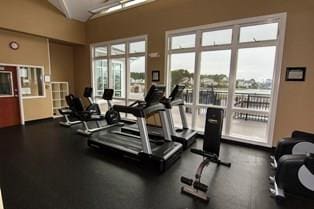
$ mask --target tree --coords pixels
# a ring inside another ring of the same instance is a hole
[[[136,80],[140,80],[140,79],[144,80],[145,78],[145,73],[143,72],[131,72],[131,78],[132,78]]]
[[[177,70],[172,70],[171,73],[172,84],[184,84],[188,87],[190,87],[192,83],[191,84],[191,79],[193,79],[193,73],[190,73],[188,70],[184,69],[179,69]]]

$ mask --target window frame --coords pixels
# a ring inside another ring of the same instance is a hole
[[[286,25],[287,13],[278,13],[276,14],[247,18],[223,22],[175,30],[167,31],[165,33],[165,74],[164,81],[167,86],[167,94],[168,96],[171,90],[169,88],[171,80],[170,57],[172,53],[196,52],[196,57],[195,66],[194,83],[199,84],[200,70],[200,53],[206,51],[226,50],[227,49],[231,50],[231,59],[229,80],[236,78],[237,54],[236,50],[244,48],[262,47],[269,46],[276,46],[276,53],[273,77],[273,85],[271,93],[271,106],[269,111],[266,112],[270,115],[270,119],[267,125],[267,134],[265,143],[257,142],[235,137],[225,135],[224,137],[231,140],[260,145],[267,147],[271,147],[273,142],[273,138],[275,126],[277,105],[281,72]],[[240,43],[240,27],[258,25],[273,22],[278,22],[277,40],[270,40],[244,43]],[[228,28],[233,28],[232,37],[232,41],[230,45],[208,46],[202,46],[202,33],[205,32],[215,30],[222,30]],[[196,46],[187,50],[183,49],[171,50],[169,41],[171,37],[183,34],[194,33],[196,33]],[[238,109],[229,105],[233,103],[235,91],[230,91],[230,89],[235,89],[236,82],[234,81],[229,82],[228,102],[228,107],[220,107],[231,111],[227,113],[230,117]],[[192,105],[188,104],[187,106],[192,106],[192,128],[195,128],[195,118],[196,116],[195,111],[202,107],[210,107],[214,105],[207,105],[199,104],[199,94],[195,94],[194,96]],[[241,112],[253,113],[257,111],[240,109]],[[195,92],[199,92],[199,85],[194,85],[193,90]],[[231,120],[229,119],[229,126],[226,128],[230,131]]]
[[[141,35],[133,37],[126,38],[113,40],[109,41],[101,42],[90,44],[90,55],[91,57],[90,62],[91,70],[91,86],[95,89],[95,83],[94,78],[95,74],[94,72],[95,66],[94,61],[96,60],[107,59],[108,79],[108,88],[113,88],[112,78],[111,80],[112,72],[112,59],[116,59],[123,58],[125,62],[125,74],[126,72],[125,80],[120,82],[125,82],[125,97],[123,98],[117,97],[113,97],[114,100],[125,101],[125,105],[129,101],[136,101],[130,98],[129,99],[130,72],[129,57],[145,57],[145,80],[147,81],[148,74],[147,72],[148,50],[148,35]],[[145,52],[129,53],[130,43],[138,42],[145,41]],[[121,55],[111,55],[111,45],[125,44],[125,54]],[[106,56],[95,57],[95,47],[107,46],[108,51]],[[145,90],[147,90],[147,82],[145,82]],[[95,95],[95,98],[100,98],[100,97]]]
[[[46,98],[45,79],[45,71],[43,66],[37,66],[23,65],[19,65],[17,69],[18,69],[18,78],[20,85],[20,91],[22,91],[23,87],[22,85],[21,74],[21,70],[25,68],[39,69],[41,70],[42,78],[42,87],[43,95],[41,96],[24,96],[22,92],[21,93],[22,100],[23,99],[33,99],[42,98]]]

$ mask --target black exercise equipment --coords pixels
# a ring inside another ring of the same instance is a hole
[[[120,113],[118,111],[114,110],[112,105],[111,102],[113,98],[114,90],[112,89],[105,89],[102,98],[107,101],[108,107],[108,109],[105,115],[105,120],[106,118],[107,124],[109,124],[110,125],[119,123],[121,120]]]
[[[94,101],[93,96],[93,88],[91,87],[87,87],[84,89],[84,93],[83,95],[89,102],[89,106],[85,109],[88,111],[94,111],[96,114],[101,115],[101,111],[98,104]]]
[[[291,137],[288,137],[281,140],[278,144],[273,156],[271,156],[271,161],[272,159],[271,165],[273,168],[277,168],[277,163],[279,160],[281,156],[289,154],[299,154],[314,153],[314,134],[309,133],[300,131],[293,131]]]
[[[73,112],[70,107],[71,107],[71,103],[74,96],[73,94],[70,94],[66,96],[65,99],[68,106],[69,107],[62,108],[58,110],[60,114],[64,116],[65,121],[60,121],[59,124],[66,127],[70,127],[77,124],[79,124],[83,121],[77,120],[70,120],[75,117],[73,113]]]
[[[183,91],[186,87],[182,85],[176,85],[168,98],[164,97],[159,101],[164,104],[166,109],[166,113],[167,119],[169,123],[172,140],[180,143],[183,145],[184,149],[188,147],[195,142],[196,136],[197,136],[197,132],[193,130],[188,127],[184,108],[185,109],[183,97]],[[162,130],[159,126],[147,125],[148,134],[153,137],[163,138],[163,134]],[[176,107],[180,108],[179,109],[180,115],[182,123],[182,128],[178,128],[174,126],[173,118],[171,109]],[[121,129],[124,132],[135,134],[139,134],[138,126],[135,124],[126,126]]]
[[[165,91],[165,86],[158,86],[152,85],[147,94],[144,101],[137,101],[128,106],[118,105],[114,105],[113,108],[116,111],[131,114],[137,118],[137,124],[140,131],[139,136],[119,131],[115,129],[108,129],[105,134],[95,136],[88,138],[88,145],[92,147],[101,148],[105,148],[123,153],[123,156],[127,156],[133,159],[136,159],[153,166],[157,166],[159,171],[163,171],[173,163],[181,156],[182,150],[182,145],[179,143],[171,141],[168,122],[166,118],[165,109],[164,105],[159,102],[163,96]],[[150,114],[153,114],[158,112],[161,116],[162,128],[165,140],[163,144],[159,144],[151,143],[147,130],[145,117]]]
[[[220,148],[220,144],[222,131],[223,120],[224,114],[224,110],[219,108],[208,108],[207,110],[203,146],[203,150],[195,149],[191,149],[192,153],[202,156],[204,158],[199,166],[195,175],[195,180],[185,177],[181,177],[181,182],[187,185],[181,188],[181,192],[198,198],[208,203],[209,199],[206,193],[209,187],[201,182],[201,178],[204,168],[208,166],[210,162],[216,163],[217,165],[221,165],[229,167],[232,165],[228,162],[224,162],[219,159]]]
[[[314,198],[314,154],[309,153],[305,155],[284,155],[279,159],[275,177],[269,177],[274,186],[275,187],[270,189],[272,194],[279,202],[283,201],[285,197],[285,193],[288,193],[296,195],[300,195],[305,197]]]
[[[94,103],[90,104],[84,111],[84,107],[80,99],[76,97],[73,98],[72,105],[72,110],[77,118],[81,121],[82,121],[83,127],[82,129],[78,129],[77,132],[82,135],[89,136],[96,132],[110,128],[116,126],[120,126],[124,125],[120,120],[120,113],[115,110],[112,107],[110,100],[112,100],[113,95],[114,91],[111,89],[104,89],[103,99],[107,100],[108,106],[108,110],[106,114],[107,115],[104,115],[100,114],[100,110],[98,104]],[[84,96],[90,98],[91,94],[90,92],[91,92],[90,88],[86,88],[85,91]],[[93,121],[96,123],[97,127],[95,128],[90,128],[88,124],[88,122],[92,122]],[[106,120],[107,124],[105,126],[99,123],[103,121]]]

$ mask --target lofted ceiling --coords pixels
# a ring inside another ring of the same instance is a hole
[[[75,19],[84,22],[91,18],[99,17],[99,16],[122,10],[128,9],[137,6],[139,6],[156,0],[47,0],[64,14],[67,18],[71,19]]]
[[[89,13],[89,10],[95,8],[105,2],[107,2],[104,0],[48,0],[48,1],[63,13],[67,18],[74,19],[84,22],[88,20],[91,15],[91,13]]]

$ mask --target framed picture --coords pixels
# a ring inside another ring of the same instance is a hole
[[[287,67],[286,72],[286,79],[284,80],[289,81],[305,81],[306,69],[306,67]]]
[[[160,72],[158,71],[152,71],[152,81],[160,81]]]

